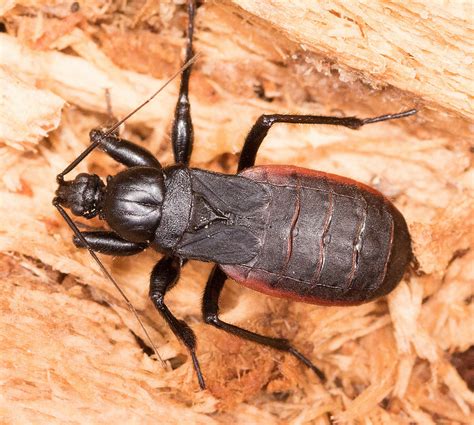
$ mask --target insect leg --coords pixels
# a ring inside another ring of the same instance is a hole
[[[131,242],[122,238],[115,233],[110,231],[92,231],[88,232],[80,232],[89,246],[84,245],[82,241],[76,236],[73,237],[73,241],[76,247],[81,248],[90,248],[94,251],[103,254],[117,256],[128,256],[137,254],[147,248],[148,244]]]
[[[254,165],[257,153],[263,140],[266,136],[271,126],[276,123],[305,124],[316,124],[335,125],[347,127],[353,129],[357,129],[366,124],[407,117],[417,113],[415,109],[410,110],[395,114],[390,114],[372,118],[361,119],[354,117],[340,117],[307,115],[283,115],[279,114],[269,115],[261,115],[254,124],[247,136],[240,156],[238,167],[238,172]]]
[[[177,163],[188,164],[191,156],[193,141],[193,126],[191,118],[190,104],[188,96],[189,86],[189,80],[192,66],[190,66],[182,72],[179,95],[175,110],[175,115],[172,130],[172,143],[175,161]],[[194,56],[192,44],[194,26],[194,20],[196,5],[194,0],[188,0],[188,21],[186,53],[185,62],[189,61]]]
[[[215,265],[207,282],[203,299],[202,311],[205,322],[225,331],[233,334],[245,339],[283,351],[290,353],[302,362],[308,367],[323,381],[325,381],[325,376],[323,372],[313,365],[311,361],[290,345],[289,341],[285,339],[264,336],[221,321],[218,316],[219,311],[218,300],[227,277],[223,271]]]
[[[89,135],[91,143],[99,142],[98,147],[112,158],[128,167],[141,166],[146,166],[161,169],[161,165],[151,152],[140,146],[127,140],[119,138],[114,135],[106,136],[106,132],[96,129],[92,129]]]
[[[195,353],[196,343],[195,335],[191,328],[183,321],[176,318],[170,311],[164,302],[164,297],[167,291],[173,287],[178,281],[182,263],[180,259],[175,257],[163,257],[155,266],[151,274],[149,296],[157,309],[166,321],[177,338],[183,343],[190,353],[201,389],[205,389],[205,382]]]

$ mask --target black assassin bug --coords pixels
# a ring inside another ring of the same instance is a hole
[[[149,297],[177,337],[189,350],[201,389],[206,387],[195,351],[196,344],[194,332],[188,325],[174,316],[164,302],[164,296],[178,281],[181,268],[189,258],[216,263],[207,281],[202,307],[205,322],[232,334],[292,354],[324,380],[324,374],[285,339],[264,336],[224,322],[219,317],[218,300],[227,277],[263,293],[322,305],[350,305],[364,303],[389,293],[400,281],[412,258],[411,240],[404,218],[389,200],[374,189],[348,178],[291,166],[254,166],[258,150],[273,123],[285,123],[337,125],[355,129],[367,124],[411,116],[416,110],[370,118],[340,117],[305,115],[261,115],[247,135],[240,157],[236,176],[188,168],[194,139],[188,95],[189,80],[194,56],[192,44],[196,1],[189,1],[186,55],[171,135],[175,164],[164,168],[149,151],[117,136],[114,132],[126,118],[107,131],[95,130],[90,131],[91,145],[57,177],[58,187],[53,203],[75,233],[74,242],[77,247],[87,248],[107,276],[115,283],[94,252],[117,256],[132,255],[150,247],[164,254],[151,273]],[[97,175],[82,173],[70,182],[63,178],[97,146],[127,168],[116,175],[107,177],[106,185]],[[80,231],[63,207],[70,209],[74,215],[89,218],[97,216],[106,221],[112,231]],[[155,94],[133,113],[153,98]]]

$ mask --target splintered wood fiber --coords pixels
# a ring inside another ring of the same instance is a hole
[[[395,291],[384,299],[355,307],[322,307],[267,297],[229,281],[221,299],[222,319],[262,334],[286,337],[328,376],[324,385],[292,356],[236,338],[202,323],[200,301],[211,264],[192,261],[184,267],[179,283],[165,299],[172,313],[189,324],[197,335],[199,357],[208,389],[200,392],[189,356],[148,300],[149,273],[161,255],[151,250],[129,258],[100,257],[131,299],[165,362],[165,368],[150,354],[149,344],[123,300],[87,254],[72,245],[71,232],[51,204],[56,187],[55,176],[88,145],[89,129],[113,123],[107,113],[106,90],[115,116],[123,117],[153,93],[181,64],[187,18],[183,0],[78,0],[10,0],[0,3],[0,291],[0,424],[94,424],[99,423],[158,424],[473,424],[473,401],[474,177],[472,168],[473,94],[473,13],[471,1],[318,1],[248,0],[203,1],[196,14],[195,51],[201,53],[192,71],[190,95],[195,133],[192,166],[222,172],[234,173],[244,136],[261,113],[288,113],[368,117],[418,108],[418,115],[406,119],[369,125],[358,130],[321,126],[274,125],[262,147],[258,164],[289,164],[344,175],[373,186],[390,198],[406,217],[420,269],[407,274]],[[177,79],[152,102],[125,123],[122,136],[150,149],[163,164],[171,164],[170,128],[178,85]],[[122,168],[101,152],[94,153],[74,171],[113,175]],[[83,229],[106,226],[103,222],[76,219]]]

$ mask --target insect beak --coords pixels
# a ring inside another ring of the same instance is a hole
[[[73,181],[58,180],[59,187],[56,191],[56,202],[65,207],[70,209],[73,214],[77,216],[83,216],[90,219],[99,213],[102,205],[105,190],[105,186],[98,176],[84,173],[80,173]]]

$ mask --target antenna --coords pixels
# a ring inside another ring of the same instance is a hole
[[[151,101],[181,73],[195,62],[200,55],[196,54],[189,60],[177,71],[157,90],[146,100],[123,118],[102,134],[101,138],[92,143],[73,161],[59,174],[57,176],[57,182],[61,184],[64,180],[64,176],[70,172],[102,142],[102,140],[109,136],[122,124]]]

